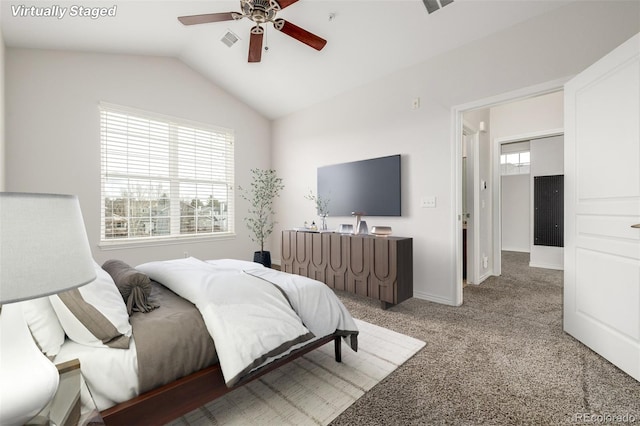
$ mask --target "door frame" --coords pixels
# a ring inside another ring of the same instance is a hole
[[[465,135],[471,138],[472,143],[472,147],[467,147],[467,167],[469,163],[469,150],[472,149],[472,184],[465,189],[472,192],[472,203],[471,208],[467,205],[467,210],[471,212],[471,216],[467,226],[467,283],[476,285],[480,283],[479,276],[479,269],[480,265],[479,258],[480,246],[479,242],[480,234],[480,225],[479,220],[480,206],[479,183],[479,139],[480,131],[475,129],[470,123],[463,122],[463,135],[461,143],[465,143]],[[462,211],[463,216],[462,221],[464,223],[464,211]]]
[[[564,128],[558,128],[533,132],[525,134],[497,138],[492,141],[492,163],[493,189],[495,192],[493,197],[493,215],[492,219],[493,231],[492,235],[493,241],[493,267],[494,275],[498,276],[501,275],[502,230],[502,185],[500,165],[501,145],[505,144],[549,137],[564,135]],[[531,249],[532,234],[532,218],[530,217],[529,221],[530,235],[529,245]],[[533,194],[531,191],[530,198],[530,206],[533,206]]]
[[[454,213],[451,232],[453,238],[452,245],[454,251],[453,256],[456,260],[453,265],[452,275],[455,279],[454,286],[455,290],[454,297],[454,306],[460,306],[463,302],[462,255],[462,152],[463,129],[464,125],[463,114],[472,110],[492,107],[511,102],[521,100],[555,92],[563,89],[565,83],[574,76],[568,76],[563,78],[535,85],[498,95],[455,106],[451,109],[452,119],[452,138],[450,158],[454,177],[452,181],[451,193],[453,194],[451,209]],[[495,205],[496,197],[500,195],[495,191],[495,185],[491,184],[492,205]],[[500,256],[495,256],[494,248],[494,275],[498,274],[496,270],[496,260],[498,260],[498,268],[501,268]],[[490,150],[495,151],[493,143]],[[492,151],[491,158],[496,157]],[[495,218],[492,222],[495,229]]]

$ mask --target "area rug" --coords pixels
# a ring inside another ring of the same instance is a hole
[[[342,363],[335,362],[332,343],[323,346],[282,367],[267,374],[259,379],[197,409],[169,424],[173,426],[230,425],[327,425],[354,402],[425,346],[425,342],[360,320],[356,320],[360,332],[358,353],[354,352],[343,344]]]

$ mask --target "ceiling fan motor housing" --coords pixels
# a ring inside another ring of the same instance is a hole
[[[259,24],[267,22],[272,22],[277,12],[280,8],[279,4],[274,0],[241,0],[241,6],[244,16]]]

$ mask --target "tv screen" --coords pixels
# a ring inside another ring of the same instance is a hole
[[[329,200],[328,209],[330,216],[349,216],[354,212],[361,212],[366,216],[401,216],[401,155],[383,157],[319,167],[317,173],[317,195],[325,200]]]

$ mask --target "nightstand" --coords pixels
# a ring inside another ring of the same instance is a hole
[[[37,417],[31,420],[28,424],[30,426],[41,426],[45,425],[54,426],[99,425],[104,425],[102,418],[93,401],[91,395],[83,378],[81,373],[79,360],[75,359],[70,361],[64,362],[56,365],[60,376],[59,386],[53,399]],[[89,412],[81,415],[81,401],[80,397],[81,393],[89,396],[88,406]]]

